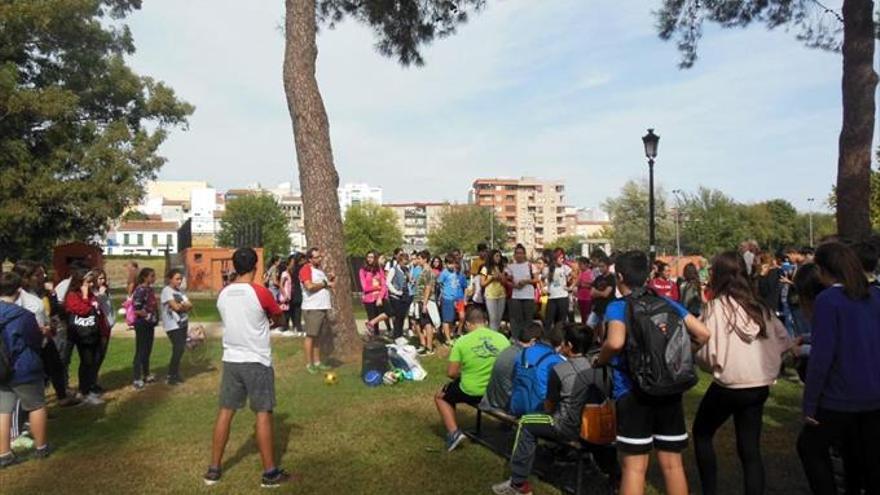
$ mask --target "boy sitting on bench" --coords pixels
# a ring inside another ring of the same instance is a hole
[[[582,410],[587,402],[590,385],[595,385],[606,395],[610,393],[602,379],[599,371],[592,368],[589,360],[585,355],[593,339],[593,331],[584,325],[566,325],[562,351],[568,360],[554,365],[549,381],[547,397],[545,403],[546,414],[528,414],[521,417],[516,441],[510,462],[511,470],[511,478],[492,487],[494,493],[501,495],[531,495],[532,491],[528,481],[534,461],[538,438],[549,438],[563,441],[579,439],[582,414]]]
[[[497,410],[507,412],[513,388],[513,379],[515,363],[521,351],[532,346],[543,337],[543,325],[539,322],[532,322],[521,331],[519,338],[514,344],[502,351],[496,359],[487,389],[479,408],[485,411]]]

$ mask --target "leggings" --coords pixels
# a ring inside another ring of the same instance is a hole
[[[302,317],[302,301],[292,301],[289,303],[288,316],[290,323],[291,329],[298,332],[303,332]]]
[[[84,396],[92,392],[97,382],[98,371],[101,348],[100,341],[86,343],[76,340],[75,344],[80,360],[78,372],[79,386],[80,393]]]
[[[412,303],[411,298],[390,298],[393,316],[393,330],[392,337],[395,339],[403,336],[404,324],[410,307]]]
[[[64,371],[64,366],[55,343],[51,340],[44,344],[41,350],[41,357],[44,367],[44,372],[48,377],[55,391],[57,400],[62,400],[67,397],[66,382]]]
[[[769,386],[741,389],[731,389],[712,383],[700,403],[693,425],[695,453],[703,494],[710,495],[717,493],[717,462],[712,442],[715,433],[732,415],[734,420],[737,452],[742,465],[744,477],[744,493],[748,495],[759,495],[765,492],[765,473],[760,448],[760,443],[763,409],[769,394]]]
[[[812,492],[817,495],[832,494],[838,493],[836,485],[829,451],[832,445],[838,445],[843,462],[845,477],[845,494],[850,495],[862,494],[862,487],[868,495],[880,495],[880,414],[880,410],[864,412],[841,412],[824,409],[820,407],[817,411],[815,419],[820,423],[816,426],[804,425],[797,442],[797,450]]]
[[[177,329],[165,332],[171,342],[172,346],[172,352],[168,372],[168,379],[181,380],[180,369],[180,363],[185,351],[188,329],[187,323],[181,323]]]
[[[489,327],[496,331],[500,330],[501,323],[504,312],[505,304],[506,300],[504,298],[492,299],[487,298],[485,302],[489,317]]]
[[[155,323],[145,321],[138,319],[135,323],[136,345],[136,349],[133,361],[133,380],[136,381],[144,380],[150,373],[150,357],[153,347]]]
[[[568,297],[561,297],[563,298],[548,299],[544,322],[545,332],[555,327],[557,323],[565,322],[568,316],[569,302]]]

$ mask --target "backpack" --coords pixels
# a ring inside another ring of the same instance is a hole
[[[5,331],[5,325],[0,328],[0,384],[7,384],[11,381],[14,371],[14,367],[11,354],[7,348],[5,340],[2,335],[3,331]]]
[[[625,357],[629,370],[629,375],[638,390],[650,396],[666,396],[680,394],[693,387],[699,381],[695,370],[690,338],[683,319],[669,302],[646,289],[640,288],[626,298],[627,311]]]
[[[519,416],[543,410],[543,403],[546,397],[546,390],[541,390],[538,372],[541,363],[555,353],[551,348],[533,364],[528,363],[525,348],[520,352],[515,368],[512,390],[508,410],[512,415]]]

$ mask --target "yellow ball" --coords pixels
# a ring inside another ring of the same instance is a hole
[[[333,372],[329,372],[325,374],[324,379],[324,383],[328,385],[334,385],[338,383],[338,376]]]

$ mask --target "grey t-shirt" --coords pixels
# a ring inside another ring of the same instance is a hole
[[[163,327],[165,331],[175,330],[187,324],[188,320],[188,314],[184,312],[182,313],[175,312],[168,303],[173,300],[179,303],[187,300],[185,295],[180,291],[175,289],[170,286],[165,286],[162,291],[160,297],[160,302],[161,306],[160,313]]]
[[[507,410],[509,400],[512,393],[514,368],[517,357],[522,348],[518,343],[506,348],[498,355],[494,363],[489,383],[485,393],[482,405],[487,405],[492,408]]]
[[[579,356],[558,364],[553,369],[549,379],[547,399],[556,403],[556,410],[553,414],[554,424],[559,431],[568,437],[575,438],[579,436],[582,416],[582,410],[590,397],[589,390],[591,385],[595,385],[607,397],[610,392],[609,387],[610,381],[605,379],[602,370],[591,368],[590,362],[587,357]]]

